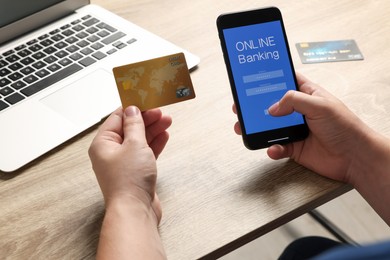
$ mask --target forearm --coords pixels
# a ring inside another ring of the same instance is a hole
[[[165,253],[162,244],[157,227],[157,221],[153,212],[142,203],[137,200],[125,203],[121,201],[112,202],[107,208],[101,231],[97,255],[97,259],[166,259]]]
[[[390,225],[390,208],[388,204],[390,201],[390,141],[389,139],[370,130],[366,130],[369,132],[363,139],[362,145],[354,158],[354,162],[349,172],[350,178],[350,182],[355,188],[366,200],[388,225]]]

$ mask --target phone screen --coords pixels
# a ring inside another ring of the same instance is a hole
[[[225,40],[227,53],[231,68],[238,100],[243,122],[246,135],[298,125],[305,124],[304,117],[300,114],[295,112],[289,115],[280,117],[274,117],[268,114],[268,108],[273,104],[280,100],[288,90],[297,90],[292,63],[289,53],[283,28],[281,21],[277,20],[268,22],[248,25],[224,29],[222,30]]]

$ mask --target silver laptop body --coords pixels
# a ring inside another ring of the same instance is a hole
[[[199,63],[198,57],[96,5],[91,5],[87,0],[46,0],[42,1],[12,0],[0,0],[0,76],[0,103],[0,171],[7,172],[16,170],[95,124],[121,105],[112,73],[112,67],[184,51],[190,69]],[[24,91],[22,85],[34,86]],[[31,68],[18,68],[25,63]],[[15,14],[15,8],[24,11]],[[10,65],[15,59],[19,65]],[[38,48],[39,55],[33,55]],[[74,37],[67,41],[65,37]],[[38,1],[43,6],[36,6]],[[51,85],[46,87],[43,83]]]

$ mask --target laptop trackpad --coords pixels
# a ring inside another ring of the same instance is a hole
[[[120,106],[120,101],[112,75],[102,69],[99,69],[57,91],[42,99],[41,102],[77,125],[87,125],[89,126],[96,123]]]

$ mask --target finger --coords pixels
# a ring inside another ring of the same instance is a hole
[[[234,130],[237,135],[242,135],[242,132],[239,122],[236,122],[234,126]]]
[[[146,128],[146,139],[148,144],[150,144],[156,136],[160,135],[161,133],[165,131],[171,126],[172,122],[172,118],[169,116],[161,116],[159,120],[154,122],[148,126]]]
[[[311,81],[302,74],[297,72],[296,75],[298,86],[299,86],[303,85],[307,83],[311,83]]]
[[[143,116],[144,123],[146,127],[152,124],[156,121],[160,119],[162,115],[162,113],[160,109],[152,109],[142,112],[142,116]]]
[[[118,134],[122,136],[123,131],[122,130],[122,122],[123,112],[122,108],[119,108],[113,112],[103,123],[99,128],[98,131],[97,136],[100,136],[102,133],[107,132],[113,132]]]
[[[164,131],[154,138],[149,144],[149,145],[152,150],[154,154],[156,159],[157,159],[165,147],[168,141],[169,137],[169,136],[168,132]]]
[[[318,85],[314,83],[301,74],[300,73],[296,73],[298,85],[299,90],[304,93],[311,95],[315,92],[322,88]]]
[[[274,104],[268,109],[269,113],[273,116],[282,116],[290,114],[295,111],[296,111],[304,115],[309,116],[314,113],[320,108],[326,106],[326,102],[327,100],[321,97],[312,96],[298,91],[288,91],[282,98],[280,101]]]
[[[276,144],[278,145],[273,145],[267,149],[267,155],[272,159],[277,160],[285,158],[290,158],[292,155],[293,148],[293,144],[282,145]]]
[[[237,114],[237,109],[235,104],[233,104],[232,107],[233,112],[236,114]]]
[[[334,98],[334,96],[325,89],[319,85],[314,83],[313,82],[309,80],[301,74],[297,73],[297,79],[300,91],[307,94],[312,95],[330,98]]]
[[[142,115],[139,109],[135,106],[130,106],[126,108],[124,112],[123,123],[124,143],[130,143],[133,145],[146,146],[147,144],[145,134],[145,127]]]
[[[118,144],[121,144],[123,140],[122,118],[123,114],[122,108],[119,108],[113,112],[103,123],[99,128],[96,135],[93,140],[89,148],[88,153],[91,158],[95,157],[97,152],[101,150],[99,147],[103,142],[107,141],[111,141]]]

